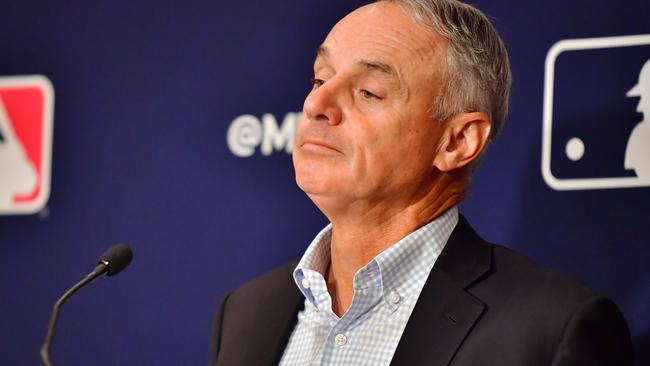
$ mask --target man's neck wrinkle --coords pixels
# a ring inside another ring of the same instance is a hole
[[[349,271],[354,272],[365,265],[377,255],[407,235],[440,216],[450,208],[458,204],[464,197],[466,189],[463,180],[453,174],[444,173],[425,194],[413,198],[411,202],[401,205],[397,203],[391,206],[366,204],[365,211],[359,208],[348,210],[348,214],[329,218],[332,223],[331,254],[331,262],[343,261],[342,266],[350,267]],[[336,255],[341,252],[341,256]]]
[[[465,191],[464,179],[455,172],[441,172],[428,186],[417,190],[417,194],[408,198],[403,197],[401,201],[394,201],[389,204],[385,201],[376,203],[368,202],[358,202],[349,204],[345,210],[338,211],[336,215],[327,215],[332,224],[330,254],[330,266],[326,276],[333,303],[333,309],[340,317],[351,304],[354,292],[353,283],[356,272],[385,250],[408,235],[441,215],[450,208],[458,204],[463,198]]]

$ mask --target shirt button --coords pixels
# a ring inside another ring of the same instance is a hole
[[[393,303],[394,304],[398,304],[401,299],[401,298],[398,293],[392,292],[388,297],[389,302]]]
[[[307,289],[311,288],[310,287],[310,283],[308,279],[304,278],[303,278],[301,282],[303,287]]]
[[[344,346],[347,342],[347,337],[343,334],[337,334],[335,337],[335,344],[340,347]]]

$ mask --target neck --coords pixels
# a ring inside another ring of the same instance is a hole
[[[346,205],[345,209],[327,212],[319,205],[321,209],[332,222],[331,254],[331,262],[327,275],[327,284],[332,300],[333,311],[340,316],[345,313],[351,304],[354,292],[353,281],[355,273],[380,253],[407,235],[441,215],[462,200],[465,190],[464,181],[450,173],[444,173],[427,191],[414,199],[373,202],[353,202]]]

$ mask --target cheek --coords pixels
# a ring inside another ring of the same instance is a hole
[[[392,175],[400,163],[399,158],[401,154],[400,149],[404,146],[392,135],[392,131],[382,130],[364,134],[362,138],[355,139],[353,146],[355,147],[351,153],[351,169],[354,173],[356,181],[360,184],[366,183],[375,186],[384,184],[387,179]]]
[[[371,160],[368,160],[368,170],[375,171],[379,179],[384,179],[387,183],[413,179],[414,176],[420,176],[427,173],[431,169],[435,155],[435,138],[429,129],[409,129],[407,127],[404,129],[386,129],[386,135],[376,139]]]
[[[298,122],[298,124],[296,130],[295,141],[294,146],[298,147],[303,142],[306,126],[308,122],[306,118],[305,113],[303,112]]]

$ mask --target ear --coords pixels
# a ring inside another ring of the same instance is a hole
[[[491,131],[491,121],[487,114],[482,112],[472,112],[468,113],[459,113],[450,120],[444,123],[444,129],[440,139],[437,153],[433,164],[441,171],[449,171],[467,166],[469,164],[478,157],[486,145]]]

